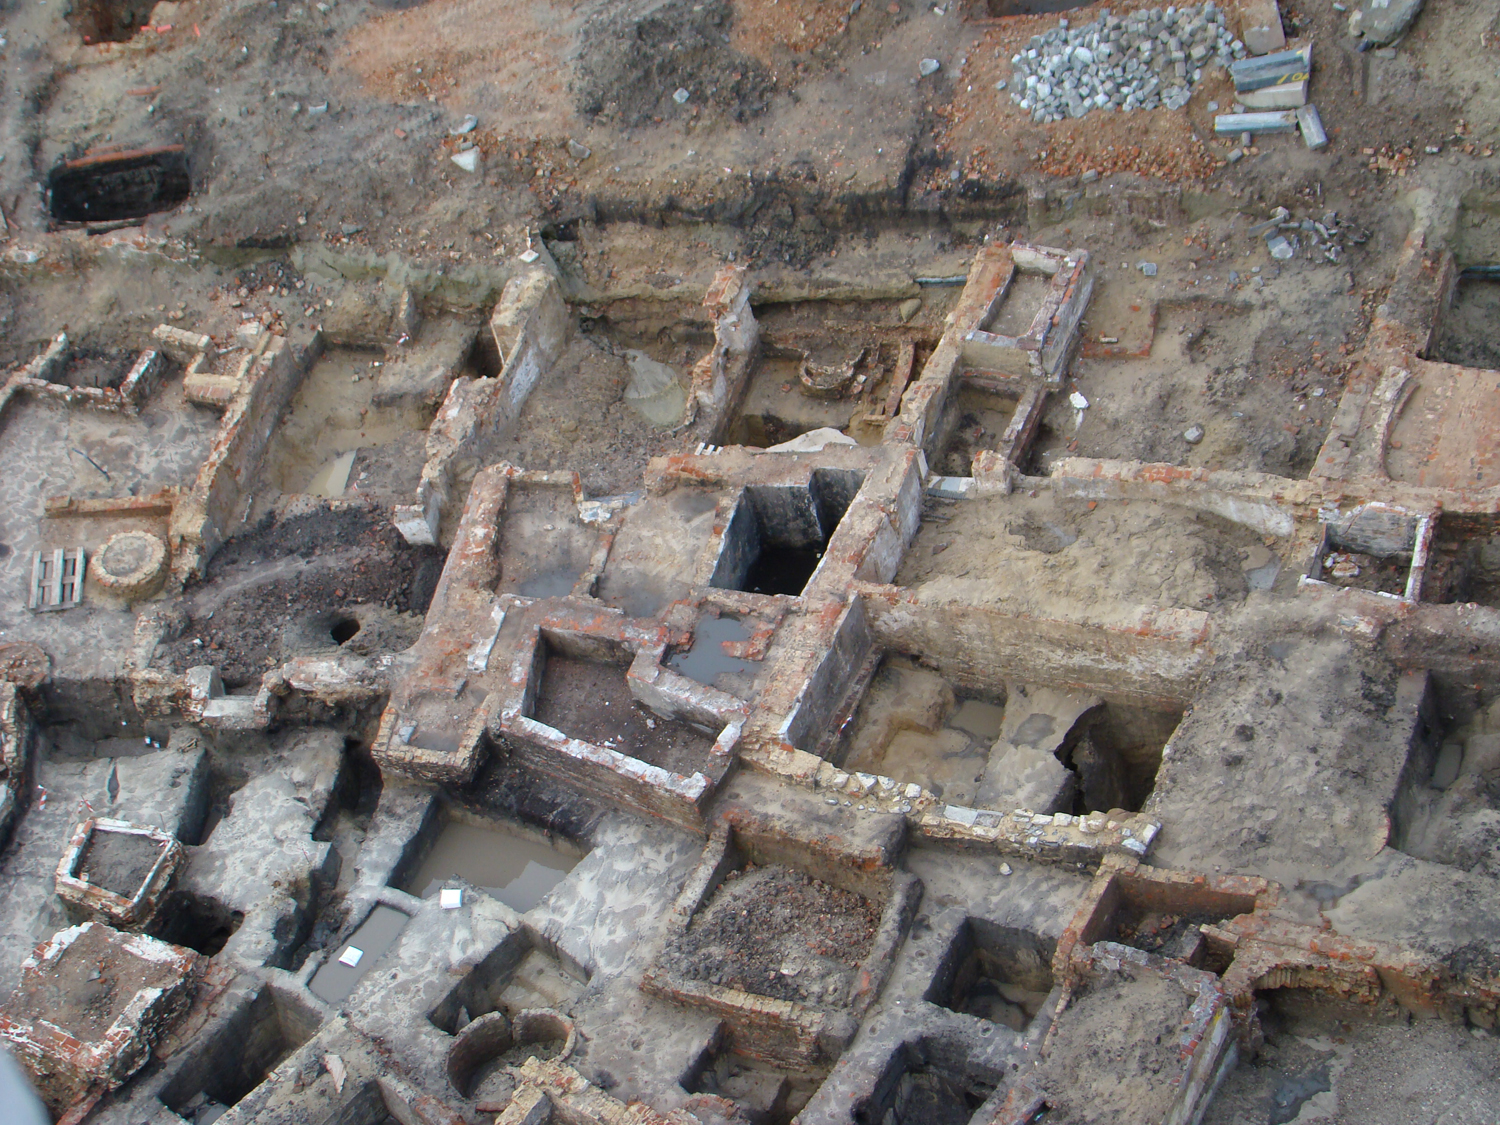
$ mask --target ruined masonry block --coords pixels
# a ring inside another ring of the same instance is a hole
[[[60,898],[89,915],[100,916],[125,929],[149,924],[159,908],[173,878],[186,859],[183,848],[174,837],[160,829],[97,816],[82,823],[75,832],[56,872],[56,891]]]
[[[0,1040],[24,1068],[55,1118],[120,1085],[148,1061],[155,1045],[187,1011],[204,962],[200,955],[144,935],[122,933],[94,921],[56,933],[23,963],[21,981],[0,1012]]]

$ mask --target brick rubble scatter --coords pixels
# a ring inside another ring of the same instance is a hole
[[[1141,10],[1117,17],[1106,10],[1099,19],[1073,29],[1065,18],[1056,28],[1031,39],[1026,49],[1012,57],[1011,99],[1040,123],[1059,121],[1067,117],[1079,118],[1096,109],[1178,109],[1185,105],[1207,68],[1245,57],[1245,46],[1228,30],[1222,13],[1211,0],[1200,7]]]

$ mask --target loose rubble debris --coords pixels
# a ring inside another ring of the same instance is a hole
[[[1121,17],[1104,13],[1099,19],[1076,28],[1063,19],[1057,28],[1033,37],[1025,50],[1011,57],[1015,88],[1010,97],[1038,123],[1079,117],[1100,109],[1178,109],[1185,105],[1208,67],[1226,66],[1245,55],[1245,46],[1232,36],[1217,5],[1211,0],[1200,7],[1137,10]]]

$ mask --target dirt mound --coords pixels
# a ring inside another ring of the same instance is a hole
[[[771,998],[839,1006],[846,1003],[857,966],[870,949],[880,917],[879,905],[855,893],[836,889],[806,875],[776,864],[731,872],[668,955],[673,967],[684,975]]]
[[[360,606],[377,606],[403,614],[425,614],[446,556],[436,548],[409,546],[374,506],[343,506],[316,510],[281,519],[269,516],[253,531],[226,544],[211,563],[208,580],[192,595],[191,624],[165,652],[166,663],[177,671],[200,664],[216,664],[226,685],[232,688],[257,683],[267,668],[305,644],[311,632],[327,631]],[[370,642],[360,638],[351,649],[367,648]]]
[[[574,94],[579,113],[632,127],[696,109],[707,104],[741,124],[765,112],[775,88],[774,78],[763,63],[730,47],[732,10],[727,0],[715,0],[699,5],[687,0],[670,0],[665,4],[637,3],[593,17],[583,27]],[[673,100],[678,89],[688,90],[688,98],[681,105]]]

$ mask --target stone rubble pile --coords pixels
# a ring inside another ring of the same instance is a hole
[[[1064,18],[1055,29],[1033,37],[1025,50],[1012,57],[1011,98],[1039,124],[1080,117],[1095,109],[1177,109],[1185,105],[1207,66],[1228,64],[1246,56],[1246,47],[1228,31],[1222,11],[1210,0],[1199,7],[1140,10],[1118,17],[1105,10],[1096,21],[1072,29]]]

